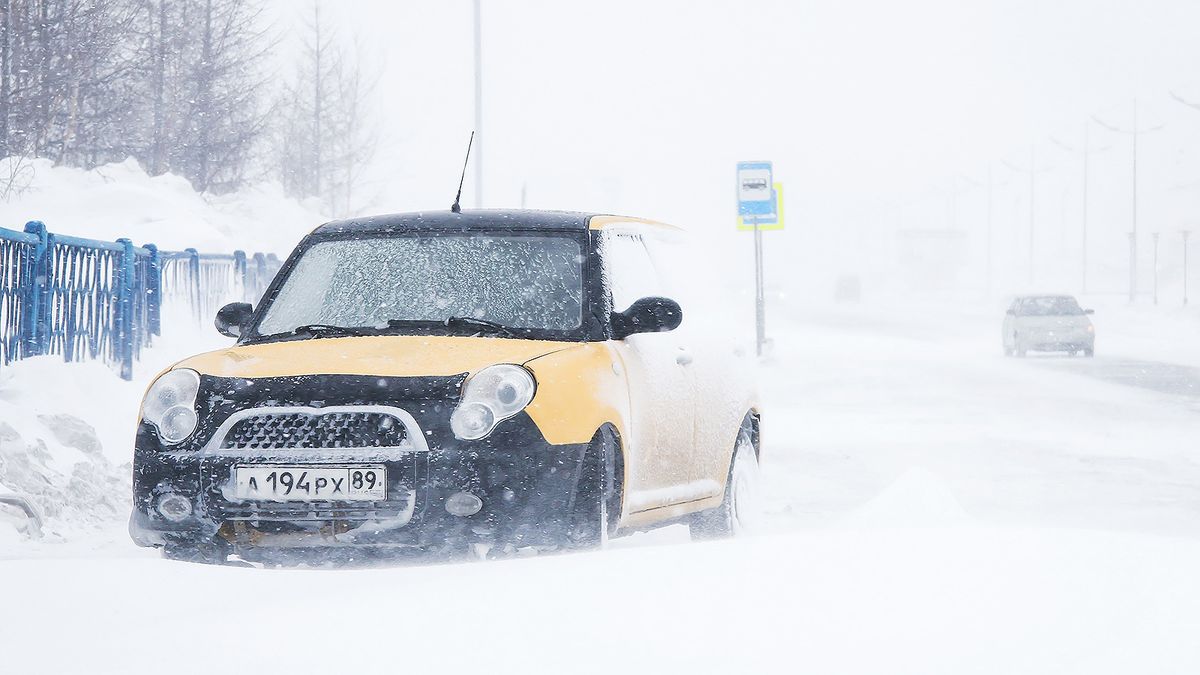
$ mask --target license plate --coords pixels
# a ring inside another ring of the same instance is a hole
[[[243,465],[235,467],[235,498],[242,500],[273,501],[382,501],[387,499],[387,480],[386,467],[379,465],[360,465],[344,467],[259,465]]]

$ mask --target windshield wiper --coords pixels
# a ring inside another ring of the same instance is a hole
[[[446,327],[451,328],[456,328],[467,327],[479,329],[480,332],[487,332],[515,338],[519,336],[513,331],[498,322],[470,317],[466,317],[450,316],[443,322]]]
[[[326,324],[307,324],[295,328],[291,331],[295,335],[309,335],[315,337],[320,337],[327,336],[331,337],[346,336],[361,336],[371,334],[363,329]]]

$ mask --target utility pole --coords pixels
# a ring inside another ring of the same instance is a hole
[[[1160,125],[1144,129],[1139,126],[1138,113],[1138,102],[1135,97],[1133,105],[1133,126],[1129,129],[1124,129],[1108,123],[1093,114],[1092,119],[1105,128],[1112,132],[1132,136],[1132,183],[1133,187],[1132,206],[1132,228],[1129,234],[1130,250],[1130,262],[1129,299],[1131,303],[1136,301],[1137,285],[1137,239],[1138,217],[1138,149],[1140,136],[1162,129],[1166,125]]]
[[[475,154],[476,158],[475,171],[475,208],[483,208],[483,162],[484,158],[482,84],[482,38],[481,15],[481,0],[474,0],[474,94],[475,116]]]

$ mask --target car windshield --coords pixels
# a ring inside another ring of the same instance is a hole
[[[506,329],[568,331],[581,326],[583,301],[583,257],[579,240],[567,235],[455,234],[428,234],[320,241],[307,248],[267,307],[256,332],[262,335],[289,333],[306,326],[384,329],[407,323],[443,323],[452,318],[459,319],[458,325],[477,332],[491,322]]]
[[[1084,313],[1074,297],[1050,296],[1043,297],[1026,298],[1020,301],[1017,313],[1024,316],[1046,316],[1083,315]]]

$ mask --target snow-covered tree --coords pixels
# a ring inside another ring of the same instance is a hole
[[[352,212],[361,196],[362,172],[374,153],[378,134],[368,107],[376,79],[359,67],[364,61],[356,42],[349,48],[339,39],[318,1],[309,6],[301,52],[294,75],[283,87],[276,110],[275,160],[279,177],[289,194],[300,197],[318,197],[331,215],[342,215]]]
[[[50,158],[57,162],[86,168],[135,156],[151,173],[176,172],[188,178],[198,189],[219,191],[236,187],[246,173],[267,124],[269,102],[265,58],[274,43],[260,19],[265,0],[0,0],[0,156],[17,154]]]
[[[264,92],[266,88],[265,58],[275,43],[261,24],[262,3],[258,0],[157,0],[152,32],[148,88],[150,92],[149,141],[143,161],[155,172],[167,170],[186,176],[197,189],[221,191],[237,187],[245,175],[256,146],[266,128],[270,110]]]

